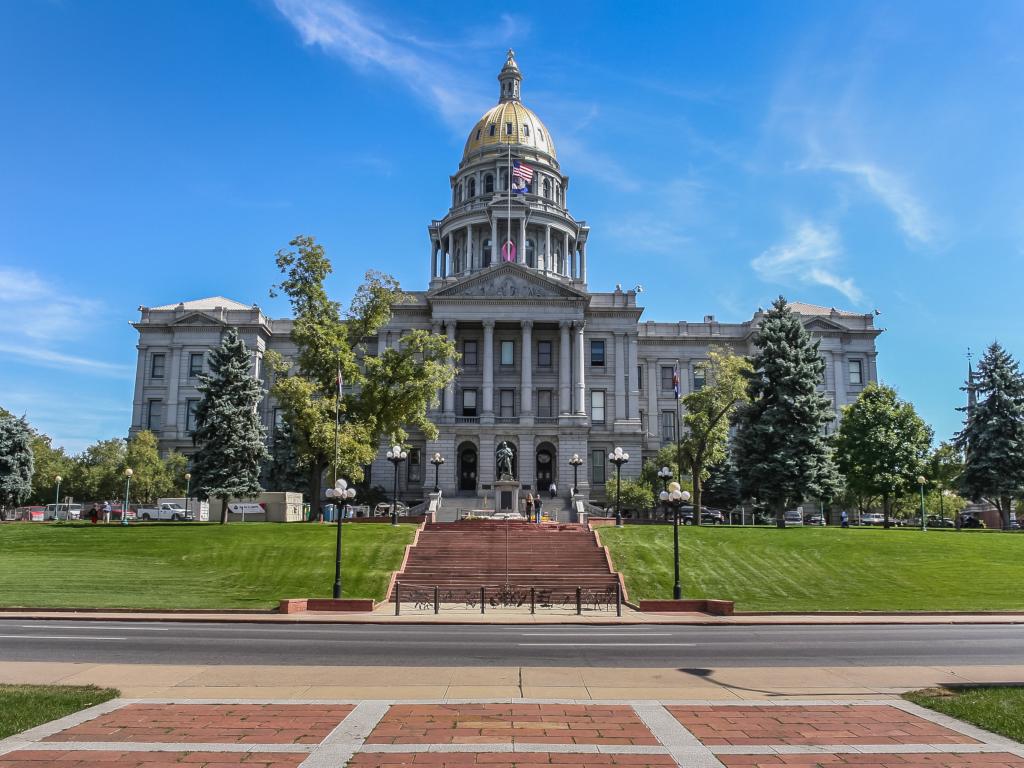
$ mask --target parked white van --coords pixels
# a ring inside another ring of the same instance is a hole
[[[49,520],[77,520],[81,519],[82,505],[75,503],[62,503],[60,504],[50,504],[46,505],[45,519]]]

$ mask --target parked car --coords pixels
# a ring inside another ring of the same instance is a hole
[[[927,527],[936,528],[955,528],[955,521],[950,518],[941,518],[937,515],[926,515],[926,521]],[[920,515],[907,521],[907,525],[911,527],[920,527],[921,522]]]
[[[792,510],[788,510],[784,512],[784,520],[786,526],[802,526],[804,523],[803,514],[801,509],[794,509]]]
[[[374,516],[389,516],[392,512],[392,502],[379,502],[374,509]],[[409,508],[405,503],[399,501],[397,504],[397,512],[399,516],[407,515]]]
[[[36,506],[30,506],[20,507],[15,510],[16,516],[12,519],[31,522],[43,522],[46,518],[46,507],[41,505]]]
[[[142,507],[137,512],[138,517],[145,521],[154,520],[172,521],[195,520],[195,515],[191,510],[187,511],[176,503],[169,503],[165,502],[154,507]]]
[[[880,526],[884,525],[884,514],[880,512],[868,512],[860,515],[860,526]]]
[[[961,514],[961,528],[966,529],[979,529],[986,528],[986,524],[981,519],[969,514]]]
[[[112,504],[111,509],[110,521],[120,523],[122,519],[122,510],[123,504],[118,503]],[[125,519],[129,521],[133,521],[137,519],[136,509],[129,505],[127,512],[124,516]]]
[[[827,521],[820,512],[808,514],[804,518],[804,524],[808,525],[817,526],[827,525]]]
[[[724,522],[724,514],[719,510],[702,506],[701,511],[701,525],[718,525]],[[693,525],[695,521],[695,513],[693,505],[684,505],[680,507],[680,522],[685,525]],[[671,520],[671,512],[669,518]]]
[[[75,503],[61,503],[59,504],[50,504],[46,505],[45,517],[49,520],[76,520],[81,519],[82,505]]]

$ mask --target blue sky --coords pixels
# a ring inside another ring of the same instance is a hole
[[[337,267],[330,288],[345,299],[368,266],[391,271],[409,289],[423,289],[429,275],[428,221],[443,216],[464,140],[477,117],[496,101],[498,70],[512,45],[524,73],[523,98],[547,123],[570,181],[569,210],[590,224],[589,274],[592,290],[644,284],[645,319],[742,321],[777,296],[861,311],[880,310],[879,371],[946,438],[959,427],[966,348],[981,349],[994,338],[1024,357],[1020,304],[1024,233],[1024,4],[1013,2],[546,3],[541,5],[323,0],[113,1],[24,0],[0,4],[0,403],[20,413],[71,450],[128,431],[132,396],[136,308],[217,294],[260,304],[275,317],[288,309],[266,293],[276,278],[272,254],[297,233],[313,234],[325,244]]]

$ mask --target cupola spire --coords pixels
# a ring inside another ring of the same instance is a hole
[[[507,58],[503,67],[498,76],[500,86],[499,103],[520,102],[520,89],[522,78],[521,73],[515,60],[515,52],[510,48],[507,53]]]

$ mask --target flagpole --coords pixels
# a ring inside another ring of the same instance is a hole
[[[511,228],[511,205],[512,183],[511,148],[511,140],[509,140],[508,147],[508,159],[507,178],[508,186],[507,191],[508,197],[507,230],[507,241],[509,244],[509,252],[508,250],[509,261],[512,261]]]
[[[340,402],[342,394],[342,381],[341,364],[339,358],[338,365],[337,382],[338,388],[338,392],[336,400],[335,417],[335,442],[334,473],[333,471],[335,487],[337,487],[339,455],[340,410]]]

